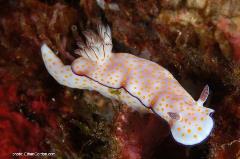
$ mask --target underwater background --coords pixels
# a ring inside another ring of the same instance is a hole
[[[45,158],[70,159],[240,159],[240,0],[234,0],[7,0],[0,0],[0,138],[0,159],[16,158],[23,159],[32,157],[12,157],[13,152],[54,152],[54,156]],[[212,133],[206,141],[196,146],[191,147],[181,145],[174,141],[170,133],[169,127],[164,120],[153,114],[139,114],[121,103],[109,99],[93,91],[71,89],[60,85],[48,74],[41,57],[40,48],[43,42],[47,43],[50,48],[57,52],[59,57],[68,65],[76,56],[73,52],[77,48],[76,41],[83,38],[81,32],[87,29],[96,30],[96,25],[101,22],[109,25],[112,31],[113,45],[114,52],[127,52],[155,62],[167,68],[189,93],[197,100],[204,86],[208,84],[211,89],[207,107],[216,110],[213,115],[215,126]]]

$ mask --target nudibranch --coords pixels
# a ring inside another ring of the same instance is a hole
[[[109,98],[116,99],[139,111],[147,110],[158,115],[169,123],[173,138],[178,142],[185,145],[194,145],[199,143],[206,139],[212,131],[214,123],[211,114],[214,110],[204,107],[203,105],[209,94],[209,87],[205,86],[199,98],[196,102],[192,97],[179,83],[170,72],[154,62],[126,53],[112,53],[112,41],[110,27],[101,25],[98,28],[98,35],[92,31],[83,32],[86,38],[86,44],[78,42],[79,48],[75,53],[80,55],[80,57],[74,60],[71,65],[64,65],[63,63],[51,49],[45,44],[42,45],[41,50],[44,63],[48,71],[55,80],[62,85],[73,88],[94,90]]]

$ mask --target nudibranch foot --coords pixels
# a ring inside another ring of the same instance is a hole
[[[64,65],[60,59],[44,44],[41,49],[44,63],[49,73],[62,85],[73,88],[94,90],[109,98],[116,99],[139,111],[145,111],[149,110],[165,119],[170,125],[173,138],[178,142],[185,145],[195,145],[205,140],[211,132],[213,127],[213,120],[210,115],[214,110],[203,106],[209,94],[209,87],[207,86],[204,88],[198,101],[195,101],[192,97],[178,82],[169,71],[156,63],[127,53],[112,53],[112,44],[110,28],[100,25],[98,29],[98,35],[91,31],[84,32],[86,39],[86,44],[78,43],[80,49],[74,51],[82,57],[75,59],[71,65]]]

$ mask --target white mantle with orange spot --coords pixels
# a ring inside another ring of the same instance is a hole
[[[42,56],[46,67],[49,73],[62,85],[73,88],[93,90],[97,91],[109,98],[117,99],[138,111],[149,110],[165,119],[170,125],[172,134],[175,140],[180,143],[186,145],[192,145],[197,144],[204,140],[210,134],[213,127],[213,121],[209,114],[213,112],[213,110],[205,107],[203,105],[206,100],[209,93],[209,89],[208,86],[205,87],[198,101],[195,101],[191,96],[178,82],[172,75],[170,72],[154,62],[144,59],[135,56],[127,53],[112,53],[112,47],[111,32],[109,27],[99,26],[98,31],[99,29],[98,35],[90,31],[84,33],[88,42],[85,44],[79,44],[80,49],[75,52],[82,57],[77,58],[71,65],[64,65],[62,62],[47,45],[43,44],[41,48]],[[119,93],[113,93],[112,89]]]

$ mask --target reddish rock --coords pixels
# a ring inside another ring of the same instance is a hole
[[[220,18],[217,23],[217,27],[224,33],[226,37],[229,41],[233,48],[233,51],[235,59],[239,62],[240,58],[240,45],[239,47],[240,41],[240,19],[239,17],[230,19],[221,17],[223,18]]]
[[[37,123],[33,123],[27,120],[24,116],[19,113],[14,112],[10,110],[5,106],[0,106],[0,118],[1,116],[0,125],[0,129],[1,129],[0,133],[2,140],[1,138],[0,145],[1,148],[0,153],[0,158],[5,159],[12,158],[12,153],[25,152],[39,152],[44,149],[41,148],[41,143],[44,139],[44,133],[41,129]],[[23,156],[18,158],[22,159],[27,158]]]

